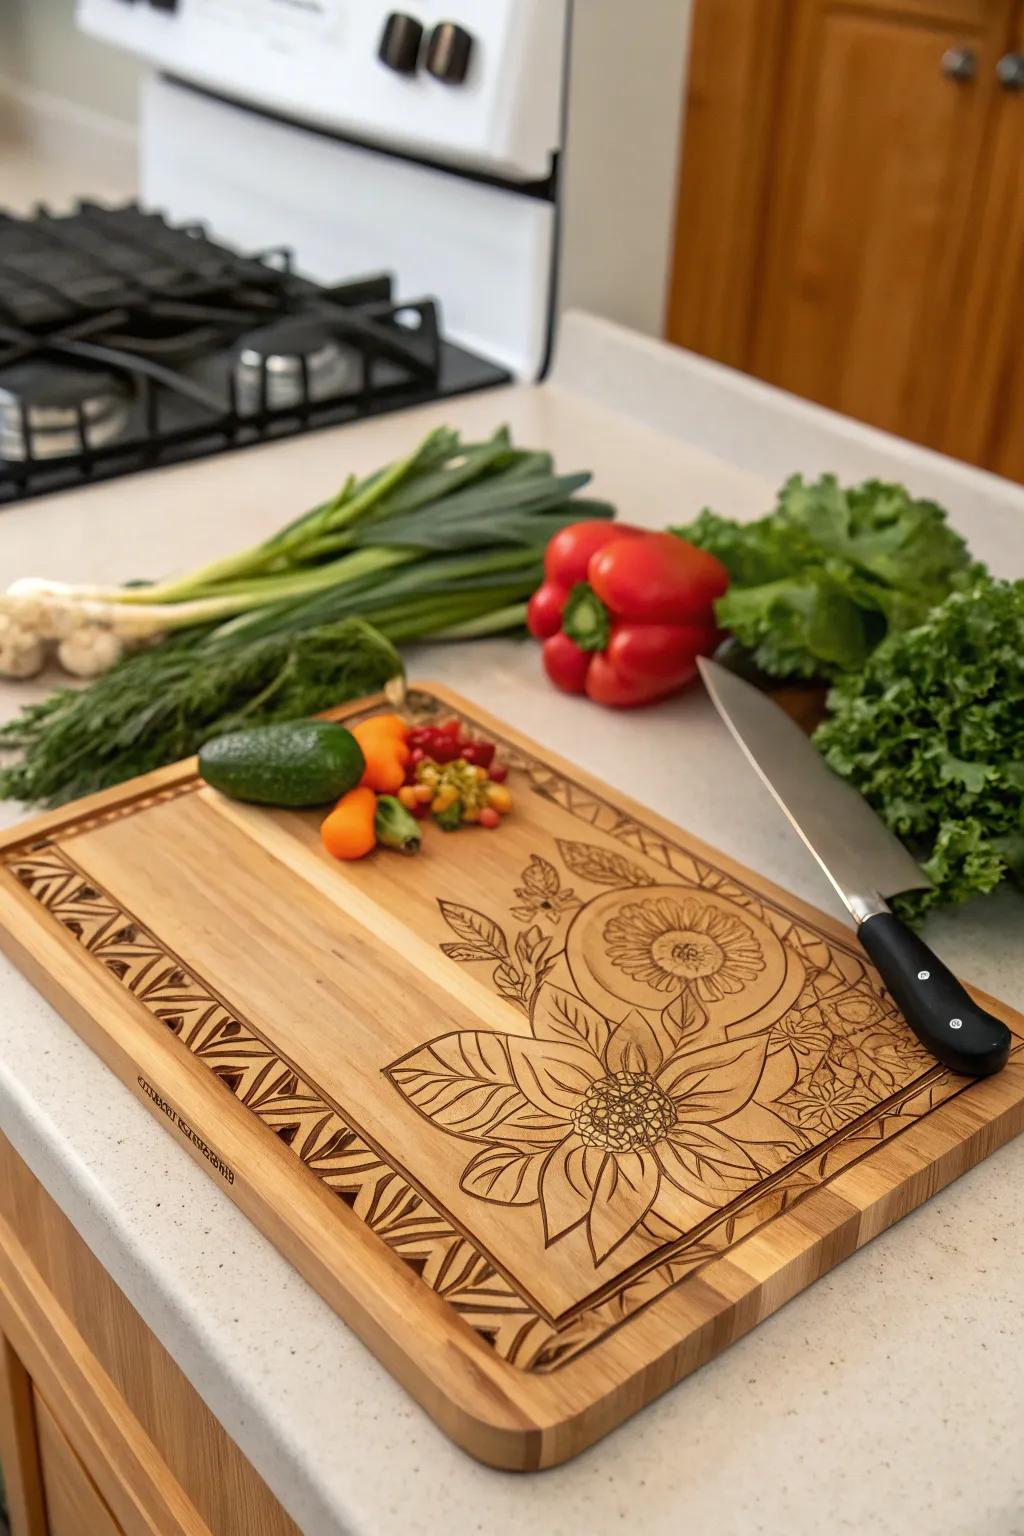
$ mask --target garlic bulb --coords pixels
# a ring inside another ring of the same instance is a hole
[[[124,649],[123,641],[108,628],[99,625],[82,624],[60,642],[57,653],[60,663],[66,671],[78,677],[89,678],[97,676],[109,670],[122,656]]]
[[[46,649],[39,635],[32,630],[20,624],[7,615],[0,613],[0,676],[21,679],[33,677],[42,670],[46,659]]]

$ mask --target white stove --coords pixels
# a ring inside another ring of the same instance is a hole
[[[295,249],[299,270],[324,283],[384,269],[394,272],[402,292],[439,297],[447,335],[525,379],[543,374],[550,352],[561,275],[572,293],[574,270],[593,276],[593,244],[607,246],[620,291],[609,308],[633,319],[625,283],[659,290],[648,307],[657,325],[671,230],[678,112],[665,124],[664,98],[680,103],[690,0],[646,0],[638,19],[624,16],[618,0],[404,0],[400,10],[386,0],[77,0],[81,27],[148,60],[154,72],[144,87],[141,124],[143,201],[178,221],[204,219],[220,239],[251,250],[281,243]],[[578,259],[562,250],[563,218],[567,211]]]
[[[82,0],[78,13],[84,28],[149,59],[163,71],[298,121],[429,158],[491,172],[515,181],[546,180],[561,142],[563,67],[567,46],[568,0],[453,0],[407,0],[400,10],[386,0],[165,0],[158,6],[143,0]]]

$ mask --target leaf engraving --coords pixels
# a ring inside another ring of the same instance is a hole
[[[568,869],[576,876],[594,883],[616,887],[645,886],[651,883],[650,877],[641,869],[621,855],[597,845],[560,839],[557,846]]]
[[[739,1194],[758,1180],[758,1167],[744,1149],[712,1124],[691,1124],[675,1126],[662,1148],[660,1158],[663,1170],[668,1179],[689,1196],[704,1204],[711,1204],[707,1192]]]
[[[525,978],[514,966],[508,963],[503,963],[498,965],[494,973],[495,986],[500,995],[522,1006],[525,986]]]
[[[525,972],[537,968],[543,961],[550,947],[551,938],[543,934],[539,926],[535,925],[521,932],[516,941],[515,948],[516,957]]]
[[[457,1134],[473,1137],[502,1116],[521,1095],[514,1081],[503,1036],[468,1031],[446,1036],[427,1045],[392,1069],[391,1076],[408,1100],[437,1125]]]
[[[481,961],[491,961],[495,958],[494,951],[489,946],[451,943],[444,943],[439,946],[443,953],[450,958],[459,962],[467,963]]]
[[[661,1024],[671,1050],[676,1050],[684,1042],[700,1033],[708,1021],[708,1013],[701,1002],[690,989],[686,989],[671,1001],[661,1013]]]
[[[486,947],[496,958],[508,957],[508,944],[502,929],[488,917],[472,908],[440,899],[439,906],[445,921],[459,939],[470,945]]]
[[[507,1037],[483,1031],[463,1031],[437,1039],[395,1065],[388,1072],[393,1083],[420,1113],[441,1129],[458,1136],[528,1150],[543,1150],[564,1135],[564,1121],[530,1102],[514,1079]]]
[[[560,890],[561,884],[556,867],[549,861],[538,855],[533,855],[522,877],[525,890],[535,896],[556,896]]]
[[[538,1180],[542,1160],[536,1153],[523,1153],[511,1148],[501,1147],[489,1147],[476,1154],[467,1166],[460,1181],[460,1187],[467,1193],[485,1200],[506,1205],[526,1205],[534,1203],[538,1198]]]
[[[549,984],[538,992],[533,1018],[533,1030],[537,1039],[551,1039],[586,1045],[598,1056],[602,1056],[609,1042],[610,1026],[600,1013],[576,995]]]

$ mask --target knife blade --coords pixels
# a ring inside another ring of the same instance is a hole
[[[912,857],[854,788],[832,771],[796,723],[765,694],[716,662],[702,658],[697,665],[712,701],[742,751],[819,864],[857,924],[857,935],[917,1038],[943,1064],[965,1075],[987,1076],[1003,1068],[1013,1039],[1005,1025],[980,1008],[924,941],[889,910],[887,899],[904,891],[929,888],[930,882]]]

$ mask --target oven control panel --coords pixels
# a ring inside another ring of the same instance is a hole
[[[568,37],[567,0],[353,0],[133,0],[77,0],[78,23],[86,32],[136,53],[166,72],[300,123],[308,123],[446,163],[467,166],[525,182],[545,177],[560,143],[562,85]]]

